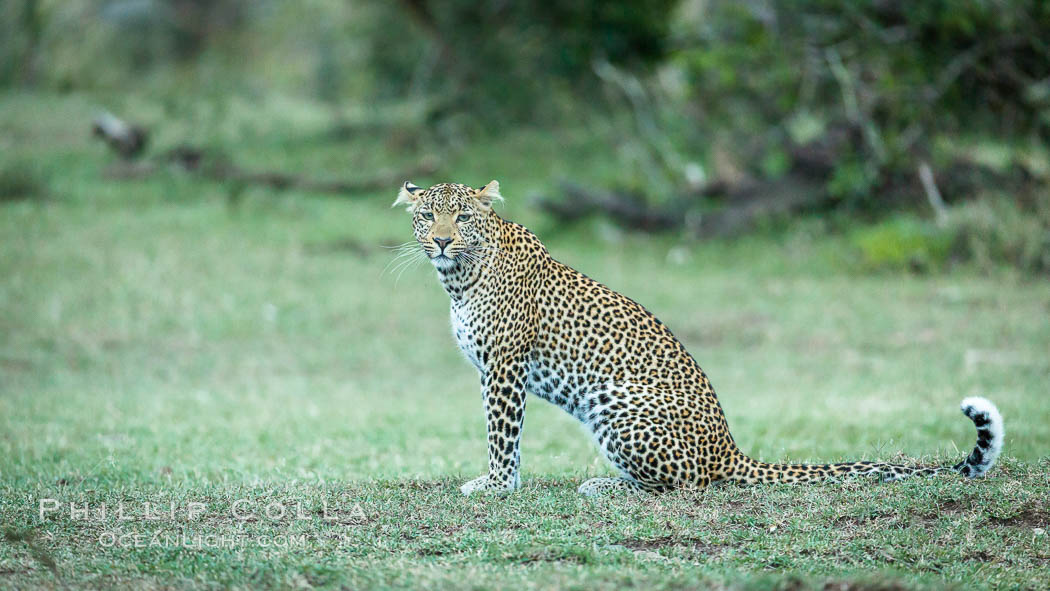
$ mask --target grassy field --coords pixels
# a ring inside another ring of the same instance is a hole
[[[1050,575],[1050,284],[1007,272],[984,277],[963,269],[931,277],[854,272],[848,242],[801,226],[762,237],[699,243],[622,233],[598,221],[560,229],[534,211],[527,197],[562,176],[599,176],[607,161],[589,149],[588,129],[516,135],[444,155],[440,180],[502,181],[507,215],[533,227],[557,257],[646,305],[676,332],[712,378],[739,445],[760,460],[825,461],[849,459],[957,460],[973,446],[974,428],[956,407],[962,396],[983,395],[999,404],[1008,428],[1004,458],[988,479],[976,482],[949,477],[881,485],[865,481],[813,486],[725,487],[646,498],[581,499],[574,490],[585,478],[611,472],[573,419],[538,399],[530,400],[523,442],[523,489],[509,497],[461,498],[457,486],[485,468],[484,428],[476,377],[449,338],[446,298],[428,268],[384,273],[393,256],[385,247],[411,238],[406,216],[389,208],[397,186],[353,199],[205,183],[172,171],[132,182],[104,178],[111,157],[88,137],[85,123],[98,105],[85,97],[0,96],[0,165],[32,168],[48,183],[45,195],[0,204],[0,587],[47,587],[610,588],[957,588],[1046,589]],[[427,147],[405,150],[388,138],[325,139],[323,110],[295,104],[246,104],[225,111],[128,98],[116,106],[140,119],[185,121],[160,128],[154,140],[160,148],[192,136],[234,150],[241,164],[346,176],[404,164]]]

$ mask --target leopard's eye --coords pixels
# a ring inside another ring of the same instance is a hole
[[[462,223],[470,220],[471,216],[470,214],[460,214],[457,218],[457,222]]]
[[[433,213],[428,211],[429,212],[421,212],[420,215],[424,220],[433,221],[434,217]]]

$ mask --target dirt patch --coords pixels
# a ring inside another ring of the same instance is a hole
[[[541,551],[522,555],[508,557],[507,561],[521,564],[544,563],[560,563],[583,564],[589,561],[584,555],[567,552],[555,552]]]
[[[422,557],[428,557],[443,556],[453,553],[449,549],[438,546],[430,546],[419,549],[416,553]]]
[[[926,523],[935,522],[947,516],[959,515],[964,513],[968,510],[972,509],[972,506],[958,500],[948,500],[937,504],[934,511],[930,511],[929,509],[923,510],[917,516],[919,520]]]
[[[441,489],[449,487],[449,482],[440,480],[403,480],[390,483],[392,488],[404,490],[416,490],[423,491]]]
[[[965,554],[964,559],[968,561],[985,562],[991,562],[997,560],[997,558],[989,553],[983,550]]]
[[[845,515],[837,518],[834,522],[836,526],[844,527],[855,526],[860,526],[871,523],[890,516],[890,514],[878,512],[855,515]]]
[[[695,538],[685,538],[670,536],[648,539],[627,539],[616,542],[617,545],[636,551],[657,551],[663,548],[682,548],[689,549],[701,554],[715,554],[722,550],[720,546],[709,544]]]
[[[734,515],[737,514],[752,511],[754,510],[754,505],[738,501],[731,501],[726,501],[722,508],[726,514]]]
[[[1018,513],[1007,517],[990,516],[988,522],[994,525],[1020,527],[1047,527],[1050,523],[1050,513],[1045,510],[1029,508],[1026,508]]]

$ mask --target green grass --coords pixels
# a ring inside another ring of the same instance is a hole
[[[457,487],[486,466],[477,379],[448,335],[446,298],[428,269],[383,273],[393,255],[381,247],[410,239],[405,214],[388,208],[397,188],[349,199],[248,188],[237,206],[229,204],[227,188],[171,172],[140,181],[111,181],[101,175],[110,158],[81,125],[96,107],[88,97],[8,96],[0,98],[0,157],[38,162],[47,194],[0,205],[0,587],[144,587],[665,588],[708,586],[759,588],[881,587],[1045,589],[1050,583],[1050,468],[1050,290],[1045,282],[1005,271],[991,276],[965,271],[923,277],[855,272],[841,239],[798,230],[728,242],[694,243],[618,232],[596,221],[561,230],[530,208],[528,193],[549,188],[559,176],[600,177],[608,165],[581,131],[517,133],[444,156],[447,178],[480,183],[498,177],[508,199],[506,214],[535,228],[557,257],[645,304],[678,334],[712,379],[743,451],[763,460],[915,459],[942,463],[961,457],[974,443],[974,428],[956,409],[962,396],[983,395],[999,404],[1008,426],[1005,457],[988,479],[974,482],[949,477],[884,485],[863,481],[815,486],[725,487],[646,498],[581,499],[573,491],[585,478],[611,472],[571,417],[537,399],[530,400],[523,442],[524,489],[507,498],[462,498]],[[282,119],[262,116],[287,109],[262,106],[257,124],[247,105],[221,127],[195,112],[131,97],[118,106],[157,125],[169,112],[189,114],[181,127],[160,127],[158,149],[200,133],[245,164],[347,176],[405,163],[414,156],[364,138],[342,143],[286,139],[319,137],[325,121],[307,104]],[[235,547],[178,547],[172,536],[242,535]],[[271,502],[302,506],[305,518],[267,519],[260,511]],[[142,520],[143,502],[176,508],[176,520]],[[106,519],[70,517],[69,504],[110,509]],[[141,534],[145,547],[108,547],[110,534]],[[230,514],[239,498],[258,514],[246,522]],[[59,500],[63,510],[39,518],[38,505],[45,498]],[[207,504],[200,520],[186,519],[190,502]],[[131,520],[118,522],[111,510],[122,501]]]

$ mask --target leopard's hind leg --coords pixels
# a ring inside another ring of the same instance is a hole
[[[703,488],[712,483],[712,459],[705,457],[707,441],[703,421],[691,420],[677,413],[688,406],[680,403],[679,394],[654,386],[621,385],[595,392],[588,397],[588,408],[581,418],[590,430],[601,452],[624,478],[597,478],[586,481],[578,490],[582,494],[590,496],[620,491],[655,493],[680,487]]]

